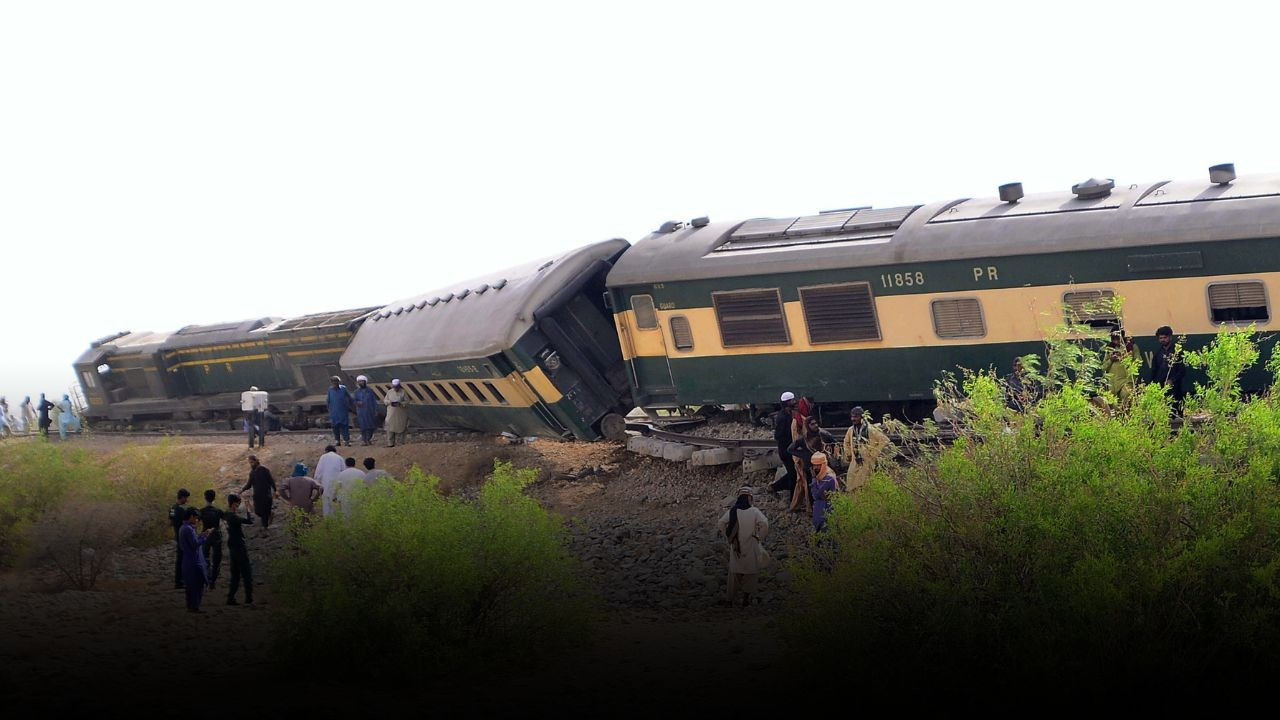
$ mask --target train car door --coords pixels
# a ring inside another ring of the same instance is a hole
[[[650,406],[675,402],[675,388],[669,361],[669,350],[661,327],[652,296],[647,294],[637,294],[630,297],[634,328],[623,324],[632,352],[632,367],[638,396],[636,400],[639,405]]]

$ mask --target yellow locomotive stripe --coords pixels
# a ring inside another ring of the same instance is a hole
[[[535,366],[532,370],[528,371],[523,374],[524,378],[543,401],[547,403],[555,403],[562,399],[562,395],[552,382],[545,374],[541,367]]]
[[[269,359],[269,354],[257,354],[241,356],[212,358],[203,360],[193,360],[175,364],[168,367],[169,372],[173,372],[180,368],[188,366],[193,366],[214,365],[226,363],[233,363]]]
[[[196,353],[251,349],[259,349],[265,346],[304,344],[329,340],[349,338],[351,333],[342,332],[319,335],[302,338],[296,337],[259,340],[245,342],[193,347],[169,351],[165,356],[178,356]]]
[[[342,347],[334,347],[332,348],[328,348],[311,350],[297,351],[289,351],[284,354],[290,356],[302,356],[322,354],[330,354],[341,353],[346,349]]]
[[[1268,299],[1280,297],[1280,273],[1256,273],[1044,286],[882,296],[875,299],[881,340],[814,344],[809,341],[801,302],[784,302],[784,312],[791,342],[787,344],[723,348],[714,309],[710,307],[658,311],[658,329],[637,330],[634,315],[629,309],[615,317],[627,326],[619,329],[623,350],[626,361],[636,357],[696,357],[934,346],[991,344],[1042,340],[1049,329],[1064,322],[1063,301],[1064,293],[1107,289],[1124,299],[1123,322],[1130,335],[1148,335],[1161,325],[1170,325],[1178,334],[1213,334],[1221,327],[1211,321],[1207,297],[1207,285],[1220,282],[1263,281]],[[931,301],[974,297],[979,300],[987,332],[983,337],[942,339],[933,331]],[[694,341],[692,350],[677,351],[670,330],[670,317],[679,315],[688,318]],[[1270,321],[1256,323],[1260,329],[1275,327],[1277,307],[1270,307]]]

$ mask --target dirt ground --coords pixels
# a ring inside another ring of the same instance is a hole
[[[542,471],[529,493],[550,509],[573,521],[574,547],[593,572],[606,602],[604,621],[584,647],[550,666],[501,670],[502,693],[479,694],[470,689],[473,678],[419,688],[350,688],[323,667],[284,672],[270,664],[271,556],[285,546],[284,529],[275,527],[249,538],[257,590],[254,606],[225,606],[226,565],[200,616],[185,612],[182,593],[171,585],[173,551],[170,545],[119,553],[115,567],[94,592],[54,591],[48,570],[13,571],[0,577],[0,691],[12,704],[59,713],[122,694],[149,703],[175,690],[191,697],[208,690],[266,695],[255,707],[331,710],[334,685],[342,688],[340,698],[368,709],[391,708],[403,702],[455,703],[468,709],[520,714],[538,705],[601,711],[661,704],[670,696],[689,708],[700,698],[713,707],[743,678],[778,675],[777,621],[786,578],[765,576],[759,605],[746,609],[719,606],[726,563],[714,529],[725,498],[744,481],[740,468],[690,469],[628,453],[618,444],[543,441],[513,446],[498,438],[449,442],[415,442],[399,447],[343,447],[343,455],[376,458],[378,466],[399,477],[415,463],[454,493],[479,485],[497,458]],[[223,494],[244,485],[249,451],[239,438],[177,439],[209,473],[209,486]],[[280,479],[299,461],[313,467],[328,441],[322,434],[274,434],[256,455]],[[758,502],[777,526],[770,549],[779,558],[803,539],[808,522],[765,494]],[[127,442],[148,443],[158,439],[94,436],[67,441],[104,456]],[[282,674],[300,681],[281,684]],[[196,498],[206,488],[190,488]]]

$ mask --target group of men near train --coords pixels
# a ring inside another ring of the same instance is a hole
[[[41,435],[47,438],[51,427],[56,426],[61,440],[65,440],[68,432],[78,432],[81,426],[78,409],[71,400],[69,394],[64,394],[62,400],[57,403],[47,400],[45,394],[41,393],[38,403],[33,403],[29,395],[23,399],[16,413],[11,414],[7,399],[0,395],[0,437],[32,433],[38,430]]]
[[[850,412],[850,426],[842,440],[843,458],[849,464],[843,483],[830,468],[826,449],[836,444],[836,439],[820,427],[814,413],[816,406],[812,399],[785,392],[780,397],[781,408],[774,418],[774,437],[785,474],[768,485],[770,493],[791,492],[790,511],[811,513],[816,529],[824,528],[827,505],[825,492],[836,490],[855,491],[868,482],[876,460],[889,444],[888,436],[868,419],[863,407],[853,407]],[[1155,331],[1158,345],[1151,359],[1147,382],[1164,385],[1172,400],[1175,413],[1181,411],[1185,394],[1184,381],[1187,366],[1181,357],[1171,326],[1162,326]],[[1135,391],[1135,373],[1143,364],[1132,340],[1119,328],[1112,332],[1102,369],[1110,393],[1121,402],[1129,402]],[[1015,358],[1012,373],[1005,378],[1009,408],[1023,410],[1040,398],[1042,390],[1027,374],[1020,358]]]
[[[326,397],[326,404],[335,444],[351,446],[351,415],[355,415],[361,433],[362,445],[369,446],[377,429],[380,405],[385,404],[385,429],[388,439],[388,447],[395,447],[398,440],[403,443],[408,423],[407,407],[409,400],[399,379],[394,379],[380,403],[378,396],[368,385],[368,378],[363,375],[357,376],[357,390],[351,393],[340,377],[335,375],[330,378],[330,385]],[[249,438],[249,448],[253,448],[257,439],[259,447],[264,447],[269,423],[269,394],[254,386],[241,395],[241,409],[245,413],[244,426]]]

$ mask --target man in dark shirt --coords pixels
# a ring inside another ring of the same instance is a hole
[[[175,589],[183,589],[185,586],[182,573],[182,553],[179,541],[179,532],[182,525],[187,503],[190,493],[184,488],[177,491],[177,502],[169,509],[169,520],[173,530],[175,546],[175,571],[174,575]]]
[[[242,501],[238,495],[232,493],[228,498],[228,511],[223,514],[223,519],[227,526],[228,533],[227,540],[230,564],[230,581],[227,605],[240,605],[235,596],[242,578],[245,586],[245,604],[253,604],[253,594],[252,572],[243,529],[245,525],[252,525],[253,519],[251,512],[242,515],[238,512]]]
[[[207,505],[199,510],[199,516],[202,526],[202,530],[211,531],[202,547],[209,573],[209,590],[214,588],[219,572],[222,559],[222,543],[221,524],[224,512],[213,505],[216,495],[215,490],[209,489],[203,494]]]
[[[1163,384],[1168,389],[1173,401],[1174,412],[1181,413],[1184,397],[1183,380],[1187,370],[1178,348],[1174,341],[1173,332],[1170,326],[1162,326],[1155,332],[1159,344],[1152,360],[1150,382]]]
[[[797,402],[793,393],[787,391],[781,395],[781,407],[774,419],[774,432],[778,453],[786,473],[784,477],[769,484],[769,491],[775,493],[781,490],[793,491],[796,483],[796,472],[793,458],[789,450],[794,440],[792,430]]]
[[[254,454],[248,457],[251,468],[247,484],[243,487],[241,492],[253,491],[253,504],[252,508],[261,518],[263,530],[265,531],[269,524],[272,508],[273,498],[277,496],[277,487],[269,470],[260,464],[258,459]]]

